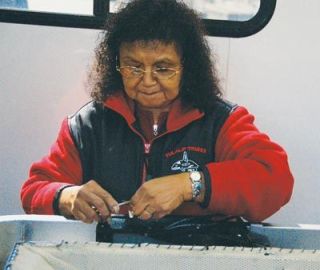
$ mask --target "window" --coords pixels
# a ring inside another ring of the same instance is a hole
[[[125,5],[130,0],[29,0],[0,0],[0,22],[6,22],[55,26],[83,28],[102,29],[104,24],[105,18],[118,9],[121,5]],[[184,0],[185,3],[197,10],[202,18],[207,29],[208,35],[213,36],[238,37],[243,37],[251,35],[259,31],[268,23],[272,16],[276,5],[276,0]]]
[[[0,8],[2,7],[7,9],[11,8],[12,9],[19,9],[33,11],[42,12],[61,13],[72,14],[76,14],[93,15],[93,0],[56,0],[52,1],[36,0],[0,0]]]
[[[260,0],[201,0],[203,1],[195,0],[183,0],[187,5],[198,11],[202,18],[207,19],[219,20],[238,21],[246,21],[250,19],[256,15],[259,9],[260,5]],[[110,0],[110,12],[115,12],[122,6],[128,2],[128,0]]]

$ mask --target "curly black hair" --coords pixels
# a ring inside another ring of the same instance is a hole
[[[123,85],[121,76],[116,69],[120,45],[124,43],[139,42],[147,42],[159,41],[164,44],[174,44],[181,56],[183,65],[183,72],[180,87],[180,96],[183,104],[190,105],[203,111],[207,111],[211,108],[215,100],[222,95],[211,59],[210,49],[205,36],[205,28],[196,12],[185,4],[176,0],[133,0],[119,11],[108,18],[105,27],[102,40],[96,51],[96,62],[91,72],[91,95],[93,99],[100,102],[104,102],[108,97],[118,91],[122,91]]]

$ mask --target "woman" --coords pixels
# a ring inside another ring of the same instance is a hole
[[[207,214],[222,214],[228,216],[241,216],[251,221],[261,221],[274,213],[289,201],[292,191],[293,179],[288,166],[286,154],[282,148],[273,142],[264,134],[260,133],[253,123],[254,118],[246,109],[223,100],[210,58],[210,51],[204,36],[204,29],[195,12],[176,0],[134,0],[107,21],[104,37],[96,52],[96,64],[91,76],[93,101],[87,104],[72,116],[64,120],[58,137],[48,156],[32,165],[29,178],[22,187],[21,196],[24,209],[27,213],[50,214],[59,214],[88,223],[109,217],[111,213],[119,213],[119,202],[129,200],[132,213],[143,220],[158,219],[170,214],[198,215]]]

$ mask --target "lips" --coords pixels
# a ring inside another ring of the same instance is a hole
[[[162,91],[148,92],[144,92],[140,91],[141,94],[145,95],[150,96],[160,93]]]

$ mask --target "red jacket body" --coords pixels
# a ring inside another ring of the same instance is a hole
[[[269,137],[258,130],[254,124],[254,117],[243,107],[234,107],[224,111],[225,118],[221,118],[215,110],[210,115],[191,108],[183,108],[180,102],[176,102],[169,113],[164,130],[152,142],[147,142],[137,126],[135,116],[122,95],[110,97],[100,109],[95,105],[87,105],[72,117],[64,120],[57,139],[47,156],[32,165],[29,177],[21,189],[21,197],[24,210],[28,213],[41,214],[53,214],[53,200],[58,189],[65,185],[80,185],[92,179],[96,181],[112,194],[118,201],[129,199],[144,181],[150,178],[196,169],[204,172],[209,192],[206,203],[200,206],[192,202],[182,204],[173,214],[215,214],[241,216],[250,221],[261,221],[276,212],[290,200],[293,187],[293,178],[289,168],[286,153],[279,145],[271,141]]]

